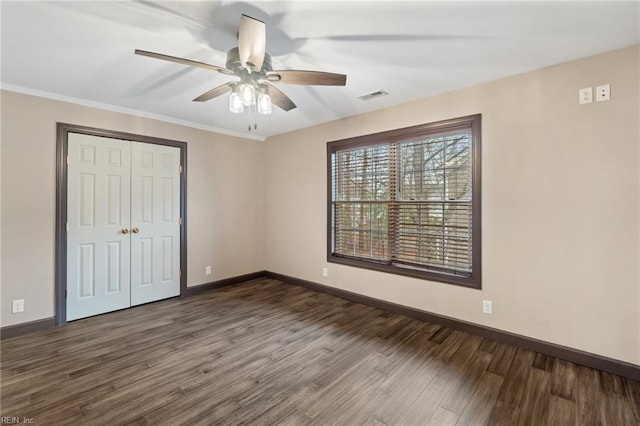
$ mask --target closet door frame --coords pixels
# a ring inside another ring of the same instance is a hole
[[[75,133],[131,141],[176,147],[180,149],[180,163],[182,167],[180,175],[180,215],[182,222],[180,229],[180,296],[186,295],[187,281],[187,248],[186,244],[187,218],[186,202],[187,198],[187,143],[173,140],[90,127],[58,122],[57,127],[56,158],[56,208],[55,253],[55,304],[56,326],[66,325],[67,302],[66,296],[67,288],[67,234],[66,230],[67,218],[67,175],[68,137],[69,133]]]

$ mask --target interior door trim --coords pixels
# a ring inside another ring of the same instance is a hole
[[[55,322],[57,327],[66,324],[66,313],[67,305],[66,301],[67,281],[67,234],[66,230],[67,216],[67,173],[68,137],[69,133],[74,133],[161,145],[176,147],[180,149],[180,162],[182,169],[180,176],[180,215],[182,219],[182,225],[180,229],[180,296],[186,295],[187,286],[187,248],[186,243],[187,221],[187,143],[173,140],[84,126],[58,122],[57,127],[56,156],[56,213],[55,246]]]

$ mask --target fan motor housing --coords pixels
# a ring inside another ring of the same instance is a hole
[[[241,63],[239,56],[239,47],[234,47],[227,52],[226,68],[234,72],[235,73],[239,73],[244,68]],[[259,70],[260,74],[264,75],[273,69],[270,55],[266,51],[261,69]]]

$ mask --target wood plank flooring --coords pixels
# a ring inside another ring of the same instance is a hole
[[[191,297],[173,299],[73,322],[64,327],[2,341],[1,354],[1,415],[31,419],[40,425],[209,425],[213,424],[300,425],[640,425],[640,383],[511,346],[265,278]]]

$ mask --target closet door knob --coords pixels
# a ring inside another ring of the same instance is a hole
[[[134,227],[133,229],[132,227],[132,232],[137,234],[139,231],[140,230],[136,227]]]
[[[128,234],[129,230],[127,228],[123,228],[121,231],[122,234]]]

